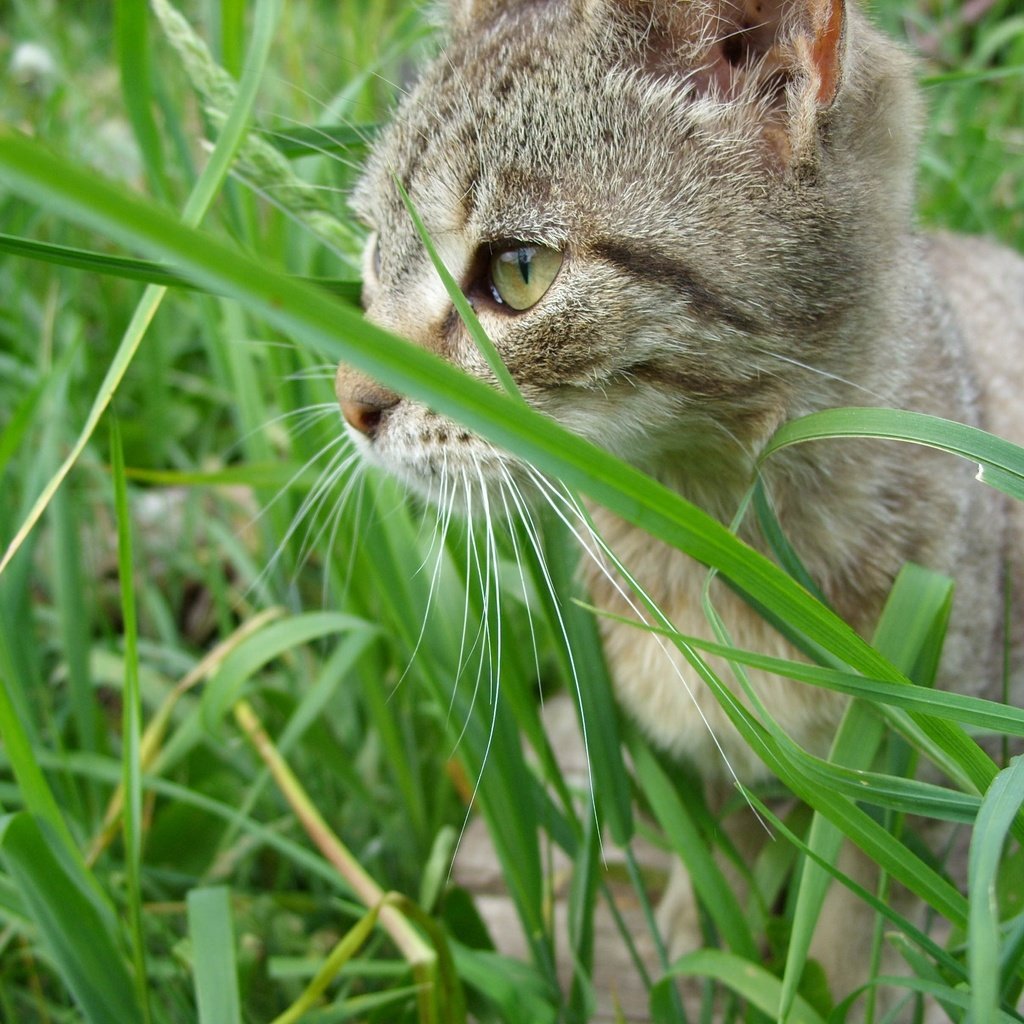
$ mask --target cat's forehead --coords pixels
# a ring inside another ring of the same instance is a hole
[[[536,5],[530,18],[495,26],[487,33],[455,41],[432,64],[379,143],[356,199],[357,208],[381,229],[396,232],[409,223],[393,180],[401,182],[433,232],[458,231],[470,223],[480,236],[527,238],[555,245],[595,212],[607,210],[610,190],[620,197],[642,178],[649,197],[657,181],[657,168],[651,166],[658,135],[673,132],[677,145],[685,133],[666,119],[678,116],[676,108],[659,119],[655,94],[625,70],[606,36],[567,24],[553,4],[551,13]],[[637,122],[646,123],[651,134],[647,139],[637,137]]]

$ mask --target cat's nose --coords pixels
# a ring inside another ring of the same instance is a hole
[[[337,398],[347,424],[372,440],[379,431],[385,414],[400,401],[400,396],[348,367],[342,366],[338,371],[335,382]]]
[[[346,421],[356,430],[372,439],[376,436],[385,413],[398,402],[398,397],[394,396],[385,402],[376,397],[371,400],[345,400],[341,402],[341,410]]]

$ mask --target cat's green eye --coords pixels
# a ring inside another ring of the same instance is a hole
[[[554,280],[563,262],[563,255],[561,251],[542,246],[520,245],[496,253],[491,257],[490,274],[492,290],[496,300],[518,311],[526,310],[536,304],[545,294]]]

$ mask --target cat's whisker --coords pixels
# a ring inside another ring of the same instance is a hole
[[[437,497],[435,502],[431,494],[430,502],[436,506],[438,513],[434,518],[434,529],[428,549],[416,573],[421,572],[434,554],[434,561],[419,633],[408,658],[406,667],[389,694],[389,699],[399,689],[415,661],[424,639],[442,568],[446,549],[445,545],[450,521],[450,508],[451,502],[448,498],[447,458],[442,461],[441,471],[437,483]],[[447,502],[449,509],[447,514],[443,511]]]
[[[353,470],[340,495],[328,521],[332,525],[326,541],[326,551],[334,552],[339,531],[346,518],[344,512],[355,491],[355,507],[350,518],[354,536],[362,519],[362,511],[365,492],[366,474],[366,464],[360,460]],[[350,586],[356,560],[356,547],[354,543],[349,545],[349,557],[342,585],[342,593],[346,593]],[[324,606],[328,605],[329,581],[329,561],[325,560],[323,573],[322,598]]]
[[[251,525],[258,521],[284,494],[289,493],[295,482],[317,461],[333,448],[340,449],[333,453],[326,469],[322,472],[314,486],[303,500],[271,557],[253,585],[267,579],[283,555],[288,543],[308,516],[311,508],[331,493],[337,482],[359,464],[359,454],[348,447],[348,438],[342,434],[327,443],[301,467],[253,519]],[[295,572],[304,564],[312,549],[308,534],[301,546]]]
[[[311,530],[307,532],[307,536],[301,545],[297,565],[302,566],[313,551],[317,549],[339,510],[344,508],[351,490],[356,480],[362,480],[364,467],[362,462],[354,452],[339,462],[338,456],[334,457],[315,487],[296,514],[296,520],[308,518],[311,525],[317,521],[324,506],[334,490],[339,480],[348,475],[341,493],[335,500],[335,511],[322,522],[314,536],[310,536]]]
[[[506,522],[510,525],[508,533],[512,546],[523,595],[534,661],[535,678],[539,681],[541,676],[539,650],[532,610],[529,599],[529,591],[523,563],[523,555],[514,525],[517,520],[521,520],[521,514],[514,515],[509,505],[509,496],[514,492],[518,494],[518,488],[506,466],[502,464],[499,469],[498,485]],[[541,692],[540,699],[543,707],[543,693]]]
[[[545,556],[538,526],[535,522],[529,506],[517,486],[513,484],[510,494],[522,521],[527,539],[534,551],[543,584],[551,598],[551,604],[562,640],[569,667],[574,699],[579,710],[580,731],[585,763],[587,767],[587,786],[590,796],[591,808],[595,822],[599,822],[587,724],[582,695],[582,684],[576,664],[576,660],[559,600],[559,595],[550,574]],[[604,844],[600,827],[597,833],[602,862],[605,860]]]
[[[290,431],[293,436],[298,436],[307,428],[303,425],[309,420],[315,422],[326,417],[338,415],[336,400],[331,402],[315,403],[291,410],[287,410],[261,423],[258,427],[254,427],[238,437],[225,450],[223,458],[227,461],[239,453],[252,438],[264,434],[269,427],[295,419],[300,421],[300,426]]]
[[[673,625],[653,599],[615,555],[613,551],[591,524],[590,518],[572,493],[565,486],[555,487],[546,477],[529,466],[524,467],[549,505],[574,536],[584,552],[594,563],[642,624],[652,625],[646,613],[634,600],[608,566],[609,560],[618,573],[658,620],[663,628],[673,630]],[[664,655],[667,663],[683,687],[707,731],[737,789],[743,791],[738,775],[699,703],[691,686],[664,638],[656,633],[650,633]],[[578,530],[558,505],[562,504],[582,528]],[[767,826],[751,803],[751,809],[767,830]]]

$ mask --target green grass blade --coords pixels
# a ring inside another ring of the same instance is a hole
[[[1024,498],[1024,448],[980,429],[922,413],[884,408],[844,408],[814,413],[786,424],[778,430],[761,455],[762,461],[783,447],[808,441],[841,438],[868,437],[915,443],[939,449],[979,464],[979,479],[1018,499]]]
[[[140,749],[142,712],[138,668],[138,629],[136,611],[130,516],[127,497],[123,453],[119,429],[115,420],[111,427],[111,452],[118,541],[118,560],[125,653],[124,658],[125,674],[122,694],[122,785],[125,796],[122,816],[125,859],[126,890],[137,998],[142,1011],[143,1022],[151,1021],[147,979],[145,942],[142,925],[141,860],[142,848],[142,794]]]
[[[241,1024],[242,1019],[240,1003],[236,946],[232,921],[230,890],[223,886],[190,890],[187,899],[188,931],[191,942],[191,956],[199,1024]]]
[[[594,913],[596,905],[598,875],[601,870],[599,833],[597,824],[592,815],[587,815],[584,822],[584,832],[577,856],[574,861],[569,896],[568,921],[569,952],[572,959],[573,971],[566,1016],[570,1024],[584,1024],[592,1019],[595,1007],[594,985],[592,979],[594,963]]]
[[[894,584],[877,626],[874,638],[875,646],[903,671],[912,676],[915,665],[930,651],[933,658],[914,681],[931,686],[937,666],[937,655],[952,604],[952,584],[948,579],[909,564],[901,572]],[[793,919],[793,928],[783,981],[780,1020],[788,1020],[830,880],[828,875],[815,861],[806,861],[802,870]],[[848,707],[834,739],[829,761],[857,773],[863,773],[874,762],[883,738],[883,722],[866,703],[856,701]],[[834,863],[843,839],[839,829],[820,814],[815,813],[808,835],[808,847],[818,856],[814,859]],[[911,799],[910,806],[920,803]]]
[[[697,637],[677,634],[670,630],[616,616],[607,616],[640,629],[653,631],[670,638],[680,638],[689,646],[704,653],[730,659],[742,665],[852,696],[869,698],[875,703],[896,708],[902,708],[939,718],[944,718],[983,730],[1024,737],[1024,710],[994,701],[945,691],[906,686],[825,667],[782,659],[736,648]],[[588,606],[597,615],[607,615],[602,610]]]
[[[193,291],[198,289],[195,283],[170,267],[157,262],[113,255],[0,233],[0,251],[23,258],[98,274]],[[354,279],[335,278],[305,278],[310,282],[358,306],[362,282]],[[3,457],[8,443],[5,437],[0,437],[0,469],[5,461]]]
[[[339,941],[317,970],[315,975],[299,997],[285,1012],[274,1018],[272,1024],[296,1024],[303,1015],[317,1006],[327,988],[339,972],[358,952],[372,934],[375,928],[381,905],[379,904],[367,911]],[[236,1019],[218,1016],[210,1016],[210,1024],[218,1024],[222,1020],[230,1021]],[[205,1024],[201,1017],[200,1024]]]
[[[432,263],[451,301],[496,380],[507,395],[514,400],[523,401],[517,386],[495,346],[484,330],[462,289],[442,260],[420,216],[400,181],[396,177],[395,184]]]
[[[996,777],[984,798],[973,833],[968,862],[969,915],[967,939],[967,953],[971,984],[971,1020],[976,1024],[994,1019],[998,1011],[1001,990],[1000,977],[1001,954],[999,907],[996,898],[996,884],[1002,852],[1010,827],[1024,800],[1024,756],[1018,756]]]
[[[123,99],[146,169],[152,192],[161,197],[166,194],[162,140],[152,113],[153,96],[150,58],[151,54],[147,4],[144,0],[117,0],[115,7],[115,40],[120,73]]]
[[[757,961],[719,950],[705,949],[683,956],[672,965],[671,976],[692,976],[712,978],[729,988],[774,1020],[779,1001],[780,991],[780,981]],[[825,1024],[824,1020],[801,997],[795,997],[788,1020],[790,1024]]]
[[[665,770],[653,755],[648,745],[635,731],[631,731],[629,746],[638,780],[655,816],[675,849],[684,861],[694,889],[722,937],[734,953],[746,960],[756,960],[759,954],[734,891],[724,877],[715,860],[710,846],[700,832],[674,788]]]
[[[118,928],[111,915],[99,908],[93,887],[76,863],[63,852],[61,843],[45,823],[22,812],[0,820],[0,852],[22,900],[60,974],[87,1022],[94,1024],[141,1020],[141,1008],[136,999],[137,986],[117,944]]]

